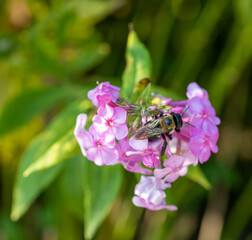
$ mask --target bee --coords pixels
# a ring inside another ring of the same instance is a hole
[[[140,128],[133,134],[133,138],[137,140],[140,140],[147,139],[150,141],[154,141],[162,137],[164,141],[161,152],[161,156],[163,156],[165,152],[167,145],[167,141],[165,136],[167,136],[169,140],[172,140],[172,135],[173,131],[180,132],[180,129],[183,125],[182,116],[178,113],[170,112],[172,113],[166,114],[161,113],[159,117],[155,116],[155,119],[148,121],[145,125]]]

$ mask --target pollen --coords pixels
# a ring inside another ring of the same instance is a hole
[[[176,168],[176,171],[180,171],[182,167],[180,166]]]
[[[113,121],[109,120],[108,123],[108,125],[112,127],[114,125]]]
[[[102,146],[100,142],[97,142],[98,149],[99,148],[103,147]]]

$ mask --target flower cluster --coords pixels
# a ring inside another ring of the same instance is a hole
[[[84,130],[87,120],[87,114],[80,114],[77,118],[76,125],[74,133],[83,154],[86,158],[98,165],[107,165],[122,164],[126,170],[133,172],[142,174],[141,181],[135,186],[135,195],[132,200],[136,206],[143,207],[153,210],[167,209],[172,211],[178,208],[172,205],[166,205],[165,200],[166,195],[164,190],[171,187],[171,183],[175,181],[178,177],[186,175],[189,166],[204,162],[208,160],[212,152],[216,153],[219,150],[216,144],[219,136],[217,125],[220,124],[220,119],[216,115],[215,111],[210,102],[206,90],[202,89],[195,83],[188,84],[186,100],[177,102],[159,95],[151,94],[149,100],[145,101],[141,99],[136,102],[131,103],[123,99],[119,98],[119,88],[112,85],[108,82],[100,83],[95,89],[88,92],[88,97],[97,108],[97,113],[92,119],[92,124],[88,130]],[[167,146],[164,144],[168,142]]]

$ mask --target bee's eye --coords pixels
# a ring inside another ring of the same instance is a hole
[[[169,118],[165,118],[167,119],[164,119],[165,124],[167,125],[171,125],[172,124],[172,120]]]

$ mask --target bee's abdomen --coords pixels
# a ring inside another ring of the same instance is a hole
[[[152,142],[153,142],[159,139],[160,137],[160,135],[156,135],[158,136],[153,136],[148,138],[149,141]]]

